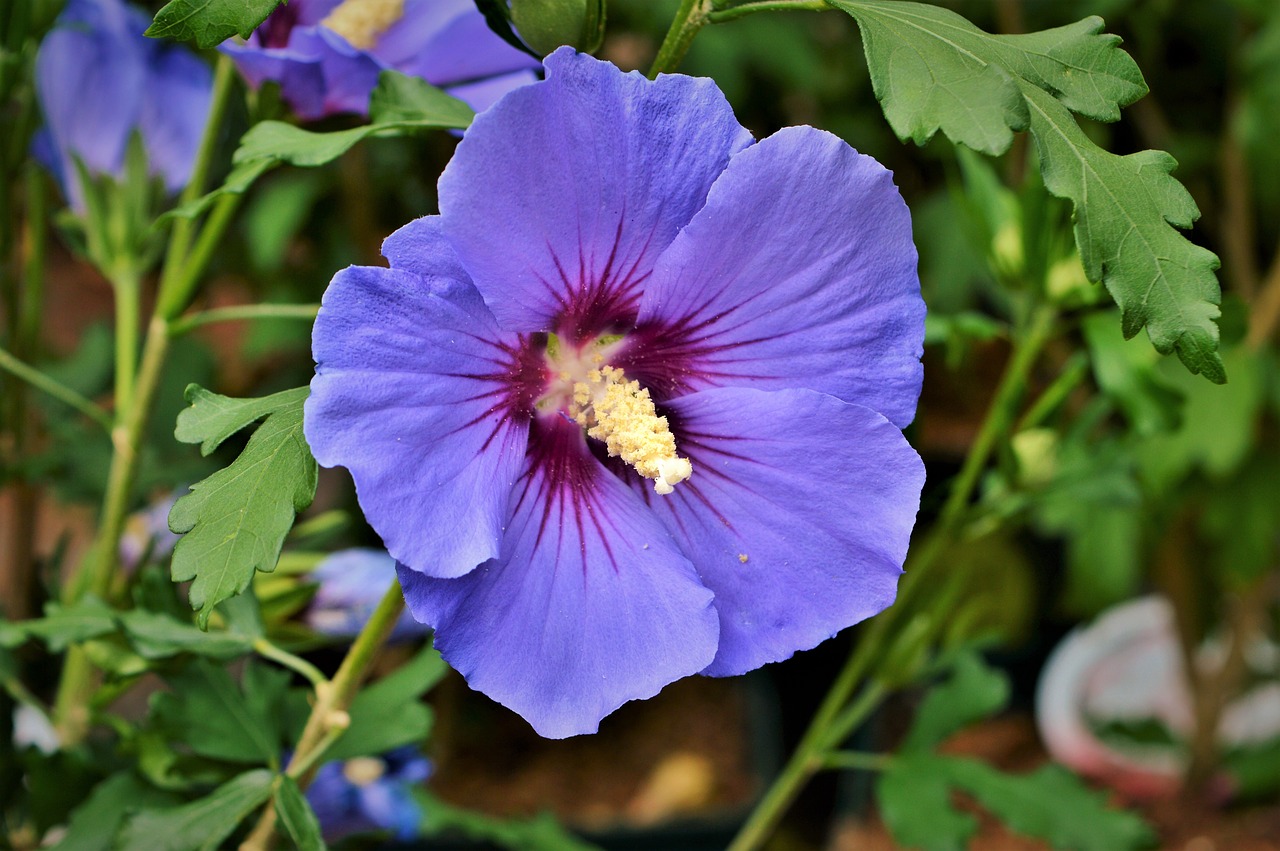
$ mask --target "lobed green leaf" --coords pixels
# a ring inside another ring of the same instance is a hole
[[[945,774],[939,769],[945,759],[934,755],[917,753],[897,757],[876,781],[875,792],[880,814],[896,843],[905,847],[926,849],[930,851],[962,851],[979,826],[975,816],[955,810],[951,800],[951,787]]]
[[[193,386],[187,390],[192,407],[180,414],[176,437],[184,442],[201,443],[203,451],[210,451],[227,437],[261,417],[266,417],[235,462],[193,486],[190,494],[178,500],[168,516],[171,530],[184,536],[174,549],[171,571],[174,582],[193,580],[189,593],[192,606],[199,609],[199,626],[205,628],[215,605],[244,591],[256,570],[271,572],[296,513],[307,507],[314,498],[318,469],[302,434],[302,406],[309,390],[300,388],[260,399],[232,400]]]
[[[886,0],[829,0],[858,21],[875,93],[898,137],[924,143],[940,130],[957,143],[994,156],[1009,148],[1013,132],[1029,128],[1039,152],[1043,177],[1050,193],[1074,201],[1077,245],[1089,280],[1103,283],[1122,309],[1122,329],[1129,338],[1145,326],[1157,351],[1177,354],[1189,370],[1222,384],[1227,376],[1218,353],[1216,255],[1191,243],[1175,229],[1190,227],[1199,213],[1187,190],[1169,174],[1176,162],[1163,152],[1148,151],[1121,158],[1094,145],[1079,127],[1071,112],[1106,121],[1116,120],[1120,108],[1141,97],[1147,89],[1133,60],[1119,48],[1119,37],[1099,33],[1103,22],[1095,17],[1048,31],[1024,35],[989,35],[951,11],[932,6]]]
[[[207,796],[178,807],[161,810],[145,810],[130,818],[121,834],[116,847],[123,849],[146,849],[150,851],[215,851],[238,825],[265,802],[271,794],[273,773],[265,769],[256,769],[241,774],[220,786]]]
[[[287,0],[170,0],[155,16],[145,35],[156,38],[168,38],[180,41],[194,41],[201,49],[209,49],[236,35],[246,38],[265,20],[276,7]]]
[[[1028,111],[1015,80],[1023,79],[1058,98],[1067,108],[1099,120],[1115,121],[1120,108],[1142,97],[1148,91],[1139,69],[1127,53],[1117,49],[1120,38],[1101,33],[1102,19],[1093,16],[1070,25],[1027,35],[992,35],[981,30],[960,15],[940,7],[893,0],[830,0],[831,4],[855,17],[861,30],[874,90],[895,133],[922,144],[941,129],[948,137],[975,150],[994,155],[1008,149],[1014,131],[1027,127]]]
[[[289,679],[287,672],[261,665],[250,664],[246,669],[243,692],[224,668],[202,661],[169,678],[173,691],[158,693],[151,702],[157,726],[201,756],[232,762],[277,764],[280,758],[283,736],[282,707]]]
[[[967,651],[957,657],[951,675],[946,681],[929,691],[916,715],[914,722],[902,746],[902,753],[929,751],[953,733],[1004,708],[1009,701],[1010,687],[1008,679],[1004,674],[988,666],[975,651]]]
[[[1117,851],[1147,847],[1154,838],[1151,829],[1134,813],[1108,808],[1106,793],[1091,790],[1078,778],[1058,765],[1047,765],[1029,774],[1008,775],[980,761],[964,759],[947,759],[945,771],[953,783],[976,798],[981,804],[1014,831],[1045,840],[1057,848],[1073,851]]]

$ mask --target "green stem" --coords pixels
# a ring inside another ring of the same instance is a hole
[[[176,318],[188,305],[203,274],[214,254],[242,199],[242,195],[233,193],[221,196],[215,203],[188,256],[188,261],[170,278],[163,280],[157,301],[157,314],[171,320]]]
[[[712,9],[712,0],[683,0],[663,41],[656,57],[648,72],[648,78],[653,79],[661,73],[673,72],[678,66],[699,30],[709,22]]]
[[[826,755],[823,761],[823,767],[827,769],[881,771],[885,770],[892,764],[892,757],[884,754],[848,751],[836,751]]]
[[[889,691],[887,686],[875,679],[865,686],[854,703],[846,705],[865,677],[882,658],[881,649],[891,630],[907,613],[914,597],[930,584],[924,581],[963,525],[975,487],[999,438],[1007,433],[1016,418],[1018,405],[1035,362],[1054,330],[1056,315],[1050,308],[1034,310],[1024,329],[1015,339],[1015,349],[998,386],[995,395],[940,516],[936,531],[912,560],[894,606],[868,623],[858,638],[857,645],[820,706],[794,753],[753,811],[728,851],[752,851],[762,846],[807,781],[825,765],[828,752],[838,746],[869,715]]]
[[[404,607],[404,598],[399,583],[395,582],[390,587],[351,646],[332,681],[316,689],[316,700],[286,771],[305,790],[324,749],[337,737],[330,735],[335,727],[344,727],[349,721],[346,712],[378,651],[391,633]],[[240,847],[242,851],[265,851],[273,845],[277,818],[274,804],[270,801],[263,810],[253,830]]]
[[[107,599],[110,594],[118,563],[118,549],[132,495],[143,436],[170,345],[169,319],[181,311],[181,304],[169,315],[160,309],[174,291],[173,281],[179,277],[189,289],[199,280],[213,248],[188,256],[193,224],[181,218],[171,235],[155,313],[149,325],[136,378],[129,395],[127,410],[117,412],[116,424],[111,432],[114,449],[97,537],[82,571],[63,587],[63,601],[73,601],[87,591]],[[65,747],[82,741],[89,729],[89,702],[94,689],[94,670],[80,646],[71,646],[66,657],[55,702],[55,722]],[[234,80],[232,64],[226,55],[219,58],[209,116],[190,181],[182,194],[182,204],[202,194]],[[226,226],[223,221],[217,229],[219,236]]]
[[[824,0],[757,0],[749,2],[714,9],[708,16],[711,23],[721,23],[729,21],[759,12],[776,11],[829,11],[832,7]]]
[[[234,80],[234,64],[228,56],[220,54],[215,72],[210,112],[190,180],[179,197],[177,206],[184,206],[200,197],[204,191],[219,133],[223,124],[230,93]],[[186,264],[188,251],[193,237],[195,223],[192,219],[180,218],[174,223],[166,253],[166,257],[161,276],[162,290],[166,289],[168,282],[178,274]]]
[[[188,315],[175,320],[171,326],[171,336],[180,336],[198,327],[219,322],[271,319],[315,320],[320,306],[316,304],[259,304],[216,308]]]
[[[982,473],[998,440],[1007,433],[1015,420],[1019,404],[1032,368],[1041,351],[1052,335],[1057,315],[1050,307],[1040,307],[1033,312],[1024,332],[1015,343],[1014,351],[998,386],[990,408],[967,455],[940,515],[940,526],[949,532],[954,530],[963,516]]]
[[[148,332],[136,386],[122,422],[111,430],[114,449],[98,533],[84,570],[64,587],[64,601],[73,601],[88,592],[107,599],[118,564],[119,543],[127,517],[145,427],[168,350],[169,340],[167,323],[154,317]],[[65,745],[77,744],[87,734],[89,721],[88,705],[94,688],[93,669],[80,646],[71,646],[66,657],[55,704],[55,724]]]
[[[841,705],[856,684],[859,669],[866,664],[859,659],[865,654],[854,653],[826,698],[791,758],[747,819],[726,851],[749,851],[760,847],[771,834],[799,792],[813,775],[825,767],[827,748],[838,746],[843,739],[828,744],[831,719],[840,713]],[[885,686],[873,681],[841,718],[842,726],[851,722],[854,726],[871,713],[886,693]]]
[[[1090,366],[1087,354],[1083,352],[1076,352],[1068,360],[1057,377],[1041,394],[1018,422],[1014,429],[1014,433],[1037,427],[1055,411],[1087,376]]]
[[[114,292],[115,306],[115,412],[117,419],[124,417],[129,407],[135,384],[140,335],[141,283],[137,270],[130,263],[126,263],[111,271],[110,278]]]
[[[327,685],[328,679],[316,667],[306,660],[279,647],[262,636],[253,641],[253,650],[264,658],[271,660],[302,675],[318,690]]]
[[[114,426],[111,416],[102,408],[75,391],[18,359],[5,349],[0,349],[0,368],[91,418],[110,433]]]

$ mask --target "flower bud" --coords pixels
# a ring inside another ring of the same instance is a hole
[[[605,20],[605,0],[510,0],[511,19],[522,40],[533,50],[542,55],[547,55],[561,45],[569,45],[582,52],[591,53],[598,49],[603,39]]]

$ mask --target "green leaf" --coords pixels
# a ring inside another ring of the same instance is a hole
[[[276,810],[286,831],[296,847],[302,851],[324,851],[326,847],[321,834],[321,830],[317,817],[295,781],[287,775],[281,775],[275,798]]]
[[[275,165],[277,161],[270,159],[256,159],[235,165],[222,184],[199,198],[166,212],[156,220],[155,226],[159,226],[170,219],[175,218],[193,219],[202,214],[217,200],[225,194],[243,194],[254,184],[259,177]]]
[[[1057,29],[1023,35],[993,35],[980,30],[960,15],[940,7],[884,0],[831,0],[832,4],[854,17],[860,27],[875,94],[897,136],[923,144],[940,129],[952,140],[991,155],[1002,153],[1012,141],[1012,131],[1027,127],[1027,107],[1014,80],[1016,76],[1056,96],[1068,108],[1099,120],[1115,121],[1120,108],[1142,97],[1148,90],[1134,61],[1118,48],[1120,37],[1099,33],[1104,22],[1095,16]]]
[[[11,647],[17,646],[29,638],[36,638],[44,642],[52,653],[62,652],[68,645],[84,642],[116,631],[115,613],[108,605],[92,595],[87,595],[69,606],[52,601],[46,605],[44,618],[21,622],[6,622],[0,625],[0,646]]]
[[[264,768],[243,773],[214,790],[210,795],[179,807],[163,810],[145,810],[129,819],[116,846],[123,851],[215,851],[246,817],[266,801],[271,793],[273,774]]]
[[[1088,279],[1103,283],[1121,308],[1124,335],[1131,338],[1144,326],[1160,353],[1176,352],[1188,369],[1220,384],[1226,373],[1217,352],[1220,291],[1214,272],[1219,267],[1216,255],[1187,241],[1175,228],[1189,228],[1199,213],[1189,193],[1169,174],[1176,162],[1166,153],[1151,151],[1120,157],[1095,146],[1077,125],[1071,111],[1102,120],[1116,120],[1119,108],[1141,97],[1147,89],[1130,57],[1118,48],[1118,37],[1099,34],[1102,23],[1098,17],[1039,33],[1006,36],[986,34],[955,13],[937,7],[885,0],[830,0],[858,21],[876,95],[898,137],[924,143],[939,129],[957,143],[994,156],[1009,148],[1013,131],[1029,128],[1039,151],[1042,175],[1051,194],[1074,201],[1077,243]]]
[[[1106,793],[1090,790],[1074,775],[1059,766],[1047,765],[1029,774],[1010,776],[984,763],[966,759],[947,759],[946,772],[954,784],[970,794],[1014,831],[1045,840],[1058,848],[1073,851],[1121,851],[1145,847],[1152,843],[1154,835],[1144,821],[1135,814],[1108,808]]]
[[[303,167],[319,166],[336,159],[360,141],[372,135],[401,135],[427,129],[465,129],[474,117],[474,112],[466,103],[418,79],[393,71],[383,71],[370,98],[371,124],[334,132],[316,132],[278,121],[264,121],[253,126],[244,136],[233,158],[235,164],[246,169],[257,160],[284,162]]]
[[[176,437],[183,442],[200,443],[206,454],[230,435],[265,415],[237,461],[193,486],[190,494],[178,500],[168,517],[171,530],[184,535],[175,548],[171,568],[174,582],[194,580],[188,593],[193,607],[200,609],[199,624],[203,630],[215,605],[244,591],[256,570],[271,572],[296,513],[309,505],[314,497],[318,470],[302,432],[302,407],[309,389],[300,388],[260,399],[232,400],[192,385],[186,397],[193,405],[179,416]]]
[[[957,656],[950,678],[929,691],[902,746],[902,752],[923,752],[931,750],[953,733],[1004,708],[1010,697],[1009,679],[1002,673],[987,666],[976,652],[968,651]]]
[[[166,658],[185,652],[220,660],[229,660],[246,654],[252,650],[252,638],[228,632],[205,632],[189,623],[181,622],[167,615],[136,608],[120,615],[119,619],[130,642],[142,657],[152,660]]]
[[[597,847],[580,839],[559,825],[551,814],[543,813],[528,819],[502,819],[449,805],[420,787],[412,791],[424,812],[420,830],[424,836],[435,836],[457,832],[470,839],[492,843],[514,851],[600,851]]]
[[[433,127],[463,129],[469,126],[476,112],[465,102],[428,83],[423,79],[392,70],[383,70],[379,76],[379,82],[370,95],[370,117],[373,125],[401,125],[426,128]]]
[[[171,0],[156,15],[144,35],[156,38],[169,38],[181,41],[194,41],[202,49],[212,48],[234,35],[247,38],[283,0]]]
[[[200,661],[168,680],[174,691],[158,693],[152,698],[152,710],[156,725],[171,737],[188,745],[196,753],[206,757],[232,762],[277,764],[281,753],[282,735],[280,710],[287,687],[288,673],[253,664],[246,666],[244,692],[238,687],[224,668]]]
[[[1217,351],[1220,292],[1214,272],[1220,264],[1215,254],[1190,242],[1174,228],[1189,228],[1200,214],[1188,191],[1169,173],[1177,163],[1166,153],[1151,150],[1125,156],[1113,155],[1092,143],[1061,104],[1034,86],[1024,83],[1021,87],[1031,112],[1030,126],[1040,157],[1042,173],[1048,190],[1075,203],[1075,231],[1083,265],[1090,280],[1103,282],[1121,309],[1124,336],[1133,337],[1144,325],[1156,350],[1166,354],[1175,350],[1186,368],[1217,383],[1225,383],[1226,373]]]
[[[978,823],[974,816],[956,811],[951,804],[951,791],[947,776],[940,768],[945,762],[944,758],[928,754],[911,754],[895,758],[876,781],[875,789],[880,815],[898,845],[931,851],[963,851],[969,838],[977,831]]]
[[[413,660],[359,693],[353,701],[349,710],[351,724],[326,755],[327,760],[344,760],[352,757],[381,754],[400,746],[424,741],[430,731],[433,717],[430,709],[417,699],[432,688],[449,670],[435,649],[427,646]]]
[[[92,794],[71,813],[66,832],[56,845],[57,851],[110,851],[114,846],[115,837],[126,817],[133,811],[144,809],[158,810],[178,804],[179,799],[170,793],[158,790],[142,781],[132,771],[124,771],[111,776],[94,787]]]

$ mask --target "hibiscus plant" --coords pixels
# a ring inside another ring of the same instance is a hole
[[[902,847],[964,848],[980,825],[957,791],[1011,830],[1068,849],[1140,849],[1156,841],[1137,804],[1162,794],[1244,801],[1280,790],[1275,624],[1280,592],[1280,376],[1273,339],[1280,320],[1280,260],[1266,269],[1280,220],[1280,11],[1265,1],[1197,3],[1178,33],[1215,58],[1176,84],[1158,63],[1181,44],[1161,29],[1177,16],[1120,0],[1052,4],[821,0],[305,0],[17,0],[0,8],[0,291],[0,581],[0,840],[15,848],[257,849],[456,836],[518,849],[595,847],[551,816],[498,817],[450,803],[448,724],[433,734],[433,706],[472,689],[501,717],[550,740],[592,735],[681,678],[819,672],[801,727],[725,835],[733,851],[766,848],[812,779],[827,772],[869,772],[878,821]],[[1011,654],[1045,654],[1069,625],[1128,601],[1064,643],[1045,669],[1036,710],[1053,763],[1014,773],[941,744],[1022,700]],[[1215,72],[1233,88],[1206,110],[1202,96]]]

